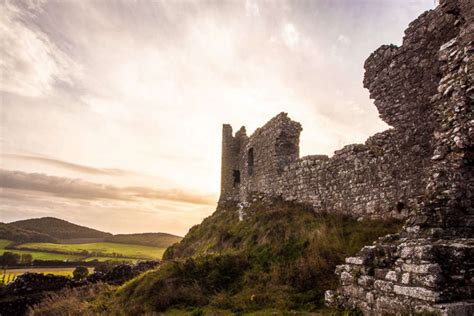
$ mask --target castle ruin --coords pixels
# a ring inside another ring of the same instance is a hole
[[[244,127],[234,134],[230,125],[223,126],[221,189],[219,205],[237,204],[251,201],[257,196],[264,199],[278,198],[312,205],[315,211],[340,212],[359,218],[403,218],[408,220],[400,234],[384,237],[374,244],[363,248],[356,257],[347,258],[345,264],[337,267],[336,272],[340,278],[340,288],[326,293],[326,302],[333,306],[356,307],[371,315],[431,312],[446,315],[474,315],[474,238],[474,105],[474,6],[471,0],[441,0],[437,8],[424,13],[411,23],[405,33],[402,46],[382,45],[365,62],[364,86],[368,89],[381,118],[392,127],[367,139],[365,144],[347,145],[332,156],[313,156],[299,157],[299,135],[302,130],[301,125],[282,112],[248,137]]]

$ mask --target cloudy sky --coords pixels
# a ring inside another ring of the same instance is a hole
[[[404,30],[410,21],[426,10],[434,7],[434,0],[412,0],[212,1],[66,0],[44,1],[0,0],[0,191],[0,221],[7,222],[32,217],[53,216],[115,233],[161,231],[184,235],[190,227],[213,212],[219,191],[221,125],[231,123],[235,130],[245,124],[249,133],[281,111],[288,112],[291,118],[302,123],[301,154],[329,154],[346,144],[362,142],[373,133],[386,129],[362,84],[364,60],[380,45],[390,43],[401,44]]]

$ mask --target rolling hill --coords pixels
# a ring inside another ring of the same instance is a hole
[[[37,218],[18,221],[7,224],[13,227],[48,235],[59,240],[60,239],[66,239],[99,238],[105,238],[111,236],[112,234],[74,224],[67,221],[51,217],[45,217],[41,218]]]
[[[182,237],[170,234],[164,233],[140,233],[136,234],[119,234],[107,237],[104,241],[110,242],[128,244],[132,244],[148,246],[163,248],[167,247],[181,241]]]
[[[30,230],[28,230],[8,224],[0,223],[0,239],[4,239],[13,241],[18,242],[57,242],[57,239],[47,234]]]
[[[146,246],[164,249],[182,240],[182,237],[166,233],[151,233],[119,234],[115,235],[87,227],[78,225],[64,220],[52,217],[43,217],[18,221],[9,223],[0,223],[0,239],[8,240],[17,243],[48,243],[71,244],[80,244],[104,242],[122,244]]]

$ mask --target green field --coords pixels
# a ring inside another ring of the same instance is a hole
[[[135,263],[140,260],[139,259],[129,258],[125,258],[119,257],[121,258],[105,257],[88,257],[83,260],[85,261],[91,261],[95,260],[100,261],[111,261],[124,262],[131,263]]]
[[[75,268],[73,267],[50,268],[44,267],[46,268],[38,267],[40,268],[35,268],[31,268],[19,269],[8,269],[5,271],[2,270],[0,274],[0,283],[7,283],[13,281],[17,277],[27,272],[34,273],[52,274],[61,276],[72,277],[72,274]],[[89,267],[89,273],[93,273],[94,269]]]
[[[5,252],[10,252],[15,253],[20,255],[23,254],[31,254],[34,260],[79,260],[83,258],[83,256],[70,254],[48,253],[49,252],[37,251],[20,250],[14,249],[6,249],[4,248],[13,242],[6,240],[0,239],[0,256]]]
[[[99,243],[71,244],[37,243],[27,243],[16,246],[20,249],[44,252],[55,252],[78,255],[84,253],[83,257],[108,257],[121,258],[119,257],[134,259],[161,259],[166,248],[159,248],[146,246],[114,243],[106,242],[101,242]]]
[[[13,242],[8,240],[0,239],[0,256],[5,252],[11,252],[19,254],[31,254],[34,260],[84,260],[89,261],[94,260],[105,261],[110,260],[134,262],[138,260],[150,260],[161,259],[166,248],[160,248],[145,246],[105,242],[95,243],[73,244],[34,243],[28,243],[16,245],[15,249],[4,249]]]

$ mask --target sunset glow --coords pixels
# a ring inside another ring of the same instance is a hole
[[[222,123],[232,124],[234,131],[244,124],[249,134],[279,112],[285,112],[304,127],[301,138],[301,154],[329,154],[346,144],[363,142],[369,136],[390,127],[379,119],[377,111],[362,84],[364,60],[379,46],[386,43],[401,44],[404,30],[410,21],[426,10],[435,7],[432,0],[196,1],[0,1],[0,94],[1,118],[0,223],[34,217],[53,216],[106,231],[121,233],[153,231],[184,235],[189,229],[214,211],[219,191]]]

